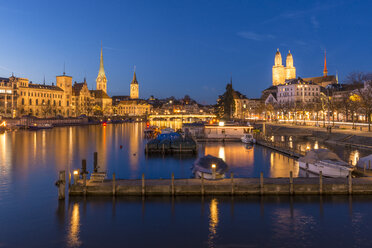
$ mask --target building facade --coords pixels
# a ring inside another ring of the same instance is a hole
[[[136,77],[136,73],[134,70],[133,78],[132,82],[130,84],[130,96],[114,96],[112,97],[114,106],[113,105],[113,110],[114,114],[121,116],[145,116],[151,113],[151,105],[145,100],[139,99],[139,84]]]
[[[289,80],[285,83],[277,86],[278,90],[276,97],[277,103],[299,102],[307,103],[316,102],[320,95],[321,90],[321,86],[312,82],[308,82],[300,78],[297,79]]]

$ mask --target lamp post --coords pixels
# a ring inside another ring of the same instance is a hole
[[[216,179],[216,164],[212,164],[211,166],[212,170],[212,179]]]

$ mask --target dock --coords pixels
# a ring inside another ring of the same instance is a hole
[[[326,178],[321,176],[310,178],[293,178],[291,171],[288,178],[263,178],[263,174],[258,178],[234,178],[232,174],[230,178],[215,180],[209,180],[192,178],[188,179],[175,179],[173,175],[171,179],[145,179],[144,174],[141,179],[116,179],[114,173],[112,179],[106,179],[101,182],[93,181],[85,178],[79,179],[72,183],[69,176],[68,189],[69,196],[155,196],[167,196],[188,195],[193,196],[216,195],[319,195],[323,194],[327,195],[336,194],[372,194],[372,177],[352,178],[351,176],[347,178]],[[64,195],[66,182],[64,179],[65,172],[62,171],[56,184],[59,188],[59,198],[64,200]]]
[[[259,135],[254,136],[256,140],[256,144],[267,147],[271,149],[281,153],[290,157],[296,158],[297,159],[301,157],[306,155],[306,151],[302,151],[299,147],[292,146],[291,148],[286,142],[274,142]]]

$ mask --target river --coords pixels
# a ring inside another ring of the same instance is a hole
[[[367,247],[371,240],[369,236],[372,216],[369,209],[372,202],[372,196],[330,196],[286,197],[282,196],[248,197],[130,197],[68,198],[64,201],[57,201],[57,188],[53,185],[60,170],[70,171],[81,167],[81,159],[87,159],[88,171],[92,171],[93,153],[98,151],[98,164],[101,170],[107,170],[109,178],[115,172],[117,178],[139,179],[144,172],[146,178],[170,178],[172,171],[176,178],[192,178],[191,166],[196,157],[208,154],[220,157],[229,165],[229,173],[233,172],[235,177],[258,177],[261,171],[265,177],[288,177],[289,171],[293,170],[295,176],[302,176],[296,161],[261,146],[249,146],[239,143],[200,143],[197,156],[148,156],[144,154],[145,140],[143,136],[144,123],[126,123],[124,124],[110,124],[105,127],[98,125],[54,128],[50,130],[8,132],[0,135],[0,247],[188,247],[319,247],[323,245],[345,247]],[[348,159],[360,155],[360,151],[336,151]],[[320,144],[303,142],[305,146],[323,146]]]

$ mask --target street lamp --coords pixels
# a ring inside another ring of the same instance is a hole
[[[211,166],[212,170],[212,179],[216,179],[216,164],[212,164]]]

